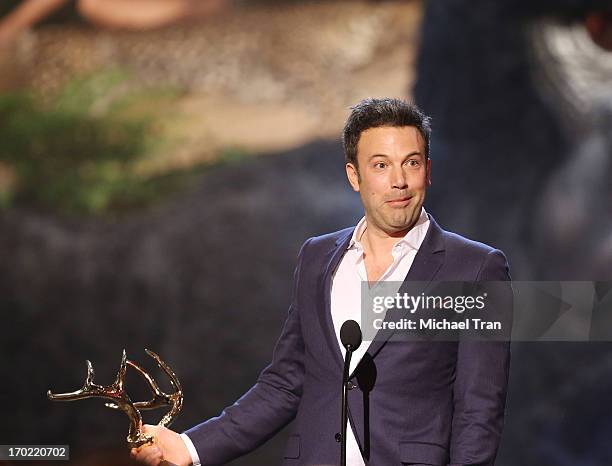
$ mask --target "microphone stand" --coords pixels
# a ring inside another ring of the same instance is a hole
[[[361,345],[362,339],[361,331],[358,323],[354,320],[346,320],[343,324],[340,330],[340,339],[342,344],[346,350],[342,381],[341,420],[341,427],[340,438],[336,440],[341,443],[341,466],[346,466],[346,447],[347,449],[346,439],[348,415],[348,384],[350,365],[352,353]]]
[[[354,350],[350,344],[346,348],[346,353],[344,365],[342,387],[341,425],[341,466],[346,466],[346,439],[348,415],[347,410],[347,405],[348,383],[350,363],[353,350]]]

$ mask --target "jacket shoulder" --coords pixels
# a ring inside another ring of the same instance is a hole
[[[331,251],[344,242],[349,240],[355,227],[350,227],[344,229],[322,235],[309,238],[303,244],[299,254],[303,261],[310,263],[318,258],[322,260]]]
[[[344,241],[349,239],[353,232],[355,227],[349,227],[344,229],[322,235],[310,238],[306,241],[313,247],[326,248],[334,247]]]
[[[486,280],[507,280],[510,276],[509,270],[510,268],[505,254],[500,250],[482,242],[475,241],[452,232],[444,231],[443,234],[446,252],[446,261],[454,270],[461,270],[468,276],[475,280],[481,279]]]
[[[486,255],[496,250],[497,249],[487,244],[470,239],[455,233],[443,230],[443,234],[445,245],[449,250],[457,249],[464,253],[470,253],[480,255]]]

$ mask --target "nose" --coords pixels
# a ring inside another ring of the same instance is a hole
[[[402,166],[394,166],[392,172],[392,176],[391,180],[393,188],[400,189],[405,189],[408,187],[407,182],[407,177],[404,170]]]

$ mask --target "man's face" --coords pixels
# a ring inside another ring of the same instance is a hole
[[[430,184],[430,160],[425,158],[424,140],[417,128],[410,126],[403,127],[383,127],[371,128],[361,133],[357,149],[358,168],[350,162],[346,164],[347,175],[352,188],[359,193],[364,207],[368,228],[392,236],[401,236],[414,226],[419,217],[425,197],[426,189]]]

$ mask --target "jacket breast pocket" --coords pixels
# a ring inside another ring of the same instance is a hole
[[[300,457],[300,435],[291,435],[288,440],[287,443],[284,456],[285,459],[296,459]]]
[[[400,460],[403,465],[421,465],[442,466],[447,464],[447,450],[442,446],[435,444],[416,442],[402,442],[399,444]]]

